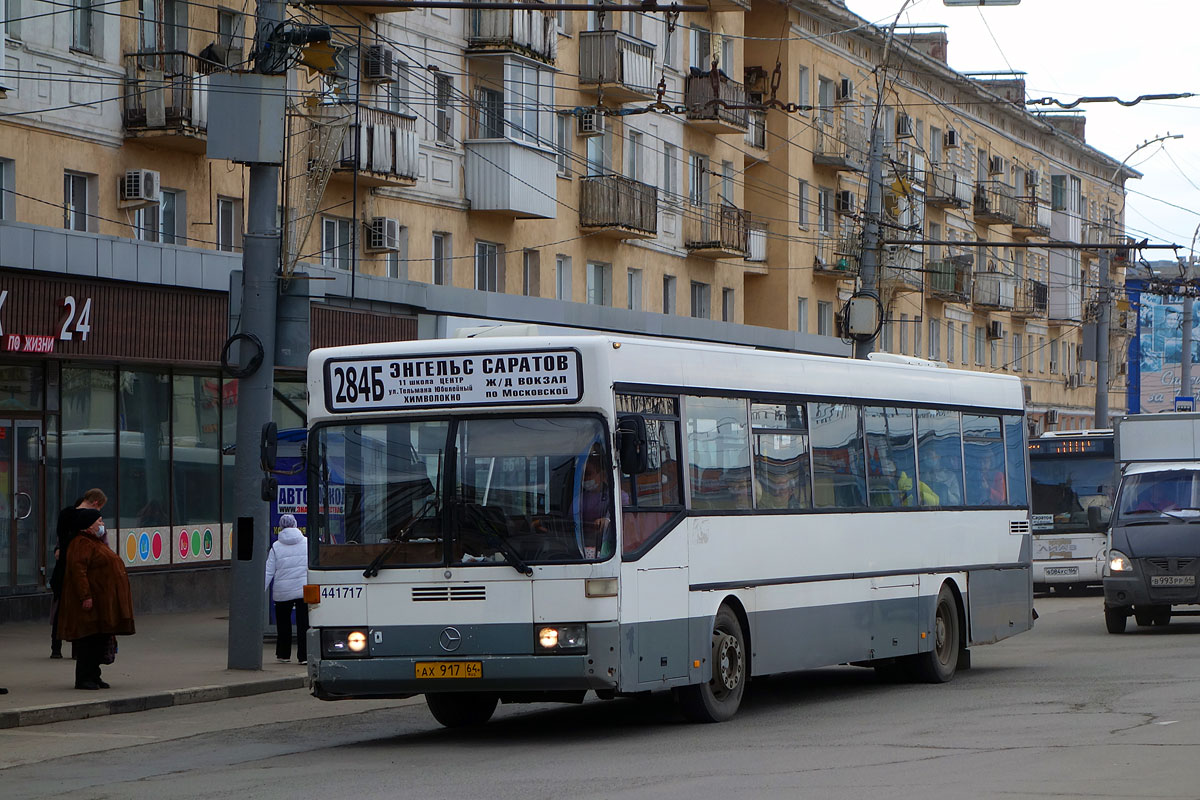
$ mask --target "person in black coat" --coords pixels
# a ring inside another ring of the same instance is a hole
[[[74,525],[76,509],[88,509],[101,510],[108,500],[104,492],[98,488],[91,488],[73,505],[65,508],[60,513],[56,524],[57,542],[54,553],[55,561],[50,580],[50,586],[53,596],[51,616],[52,650],[50,658],[62,659],[62,641],[58,633],[58,613],[62,592],[65,569],[67,549],[72,539],[78,532]]]

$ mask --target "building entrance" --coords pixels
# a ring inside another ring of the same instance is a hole
[[[36,587],[42,583],[41,560],[43,538],[42,523],[45,518],[44,445],[42,420],[0,417],[0,588]]]

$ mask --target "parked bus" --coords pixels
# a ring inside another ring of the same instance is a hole
[[[931,682],[944,682],[969,665],[968,647],[1007,638],[1032,626],[1031,548],[1023,393],[1018,378],[888,362],[859,361],[620,336],[527,337],[376,344],[316,350],[309,357],[309,476],[310,616],[309,675],[314,696],[326,700],[424,695],[434,716],[446,726],[482,724],[500,702],[582,701],[589,689],[602,698],[671,689],[688,718],[716,722],[734,715],[750,677],[848,663]]]
[[[1107,548],[1107,521],[1112,509],[1118,477],[1111,429],[1046,433],[1029,442],[1033,539],[1033,578],[1035,591],[1046,591],[1052,587],[1067,591],[1090,584],[1099,585],[1102,580]],[[1101,509],[1101,516],[1087,510],[1093,507]]]

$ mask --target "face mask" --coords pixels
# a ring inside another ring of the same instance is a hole
[[[584,480],[582,483],[582,489],[589,491],[595,491],[599,486],[599,482],[595,480]]]
[[[98,538],[104,538],[106,534],[106,530],[104,525],[100,525],[95,533]]]

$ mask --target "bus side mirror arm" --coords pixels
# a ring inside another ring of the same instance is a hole
[[[633,475],[644,473],[648,468],[647,443],[648,439],[646,421],[641,415],[630,414],[618,417],[616,433],[616,448],[622,474]]]

